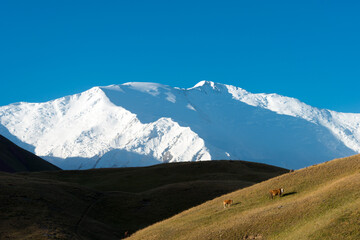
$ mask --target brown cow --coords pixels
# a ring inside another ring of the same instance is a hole
[[[230,207],[233,202],[233,200],[224,200],[223,203],[225,209],[228,205]]]
[[[274,198],[277,194],[278,195],[281,197],[284,191],[284,189],[282,188],[278,189],[277,189],[269,191],[270,196],[273,200],[273,196]]]

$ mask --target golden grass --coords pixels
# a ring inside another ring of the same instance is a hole
[[[134,234],[130,239],[250,239],[255,237],[265,239],[360,239],[359,211],[360,213],[360,154],[349,158],[338,159],[283,175],[220,197],[188,210],[162,222],[153,225]],[[269,190],[282,187],[286,190],[283,197],[271,200],[267,194]],[[234,205],[227,209],[223,209],[222,201],[226,199],[234,199]]]

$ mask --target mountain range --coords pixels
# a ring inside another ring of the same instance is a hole
[[[82,169],[118,167],[147,166],[165,162],[199,161],[208,160],[245,160],[270,164],[288,168],[300,168],[337,158],[349,156],[360,152],[360,114],[342,113],[310,106],[296,99],[275,94],[254,94],[238,87],[206,81],[202,81],[188,89],[176,88],[156,83],[136,82],[92,88],[84,92],[42,103],[30,103],[22,102],[0,107],[0,133],[21,147],[40,156],[51,163],[63,169]]]

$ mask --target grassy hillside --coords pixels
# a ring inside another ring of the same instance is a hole
[[[174,215],[208,200],[284,173],[289,170],[261,164],[239,161],[211,161],[204,162],[165,164],[142,168],[100,169],[84,171],[60,171],[10,174],[6,173],[0,173],[0,239],[118,239],[123,237],[125,231],[133,232]]]
[[[335,160],[282,175],[258,184],[234,192],[209,201],[203,204],[183,212],[169,219],[155,224],[132,235],[130,239],[285,239],[289,240],[332,239],[360,239],[360,155]],[[270,189],[285,188],[285,194],[280,198],[270,199],[268,193]],[[221,202],[226,199],[233,199],[234,203],[230,208],[224,209]]]
[[[0,136],[0,171],[10,172],[29,171],[40,171],[61,170],[55,166],[35,155],[19,147],[1,135]]]

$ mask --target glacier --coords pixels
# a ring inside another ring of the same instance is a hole
[[[360,114],[342,113],[310,106],[296,99],[275,94],[258,93],[254,94],[238,87],[207,81],[202,81],[188,89],[176,88],[156,83],[142,82],[132,82],[101,87],[94,87],[84,92],[42,103],[30,103],[22,102],[0,107],[0,133],[18,145],[30,151],[63,169],[85,169],[111,167],[127,167],[146,166],[167,162],[218,160],[222,159],[243,160],[258,162],[296,169],[337,158],[360,153]]]

